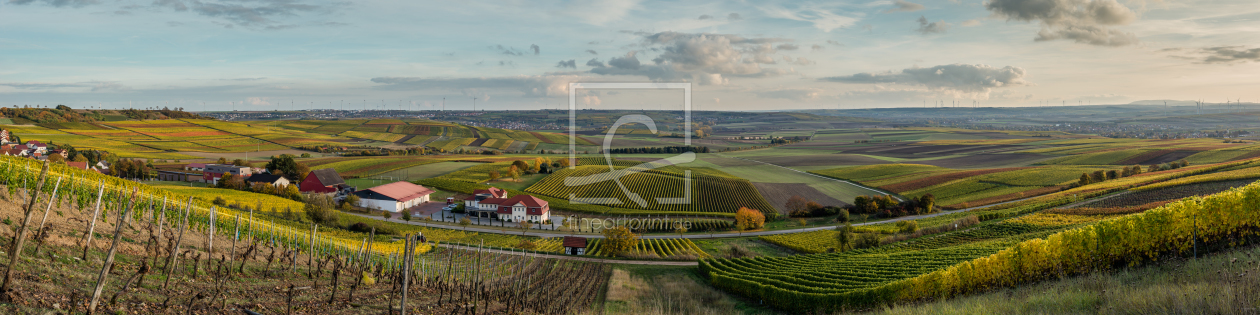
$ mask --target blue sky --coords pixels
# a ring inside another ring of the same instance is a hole
[[[1112,104],[1154,99],[1260,102],[1260,6],[1253,1],[992,0],[988,1],[732,1],[728,2],[596,1],[468,1],[146,0],[0,0],[0,106],[65,104],[77,107],[172,106],[195,110],[340,108],[342,103],[372,107],[433,109],[445,98],[448,109],[469,109],[475,96],[480,109],[555,108],[566,102],[568,82],[694,82],[693,102],[703,109],[745,110],[922,106],[938,102],[998,106],[1035,106],[1041,104]],[[675,98],[648,93],[584,91],[580,105],[595,108],[653,108],[676,105]]]

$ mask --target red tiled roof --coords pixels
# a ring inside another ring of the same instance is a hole
[[[511,213],[511,207],[520,204],[526,207],[526,214],[531,215],[540,215],[545,211],[543,210],[549,211],[548,203],[545,201],[530,195],[519,195],[506,199],[499,199],[500,201],[495,203],[500,205],[498,213],[508,214]],[[490,199],[482,200],[482,203],[486,203],[486,200],[492,200]]]
[[[495,187],[491,187],[487,189],[475,190],[472,195],[487,194],[494,198],[502,198],[506,197],[506,192],[502,189]]]
[[[562,245],[564,247],[570,247],[583,248],[587,247],[587,238],[577,237],[566,236],[563,238]]]
[[[75,168],[87,170],[88,169],[88,165],[87,167],[88,162],[67,162],[67,166],[68,165]]]
[[[479,204],[500,204],[508,200],[509,199],[499,198],[487,198],[479,202]]]
[[[434,191],[428,188],[405,181],[401,181],[393,183],[379,186],[367,189],[369,190],[398,201],[399,202],[405,202],[427,195],[432,194]]]

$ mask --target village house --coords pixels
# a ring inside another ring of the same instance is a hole
[[[280,175],[272,174],[257,174],[252,176],[244,181],[251,186],[258,183],[264,183],[279,188],[287,187],[290,183],[290,181]]]
[[[250,167],[220,164],[207,164],[205,169],[202,175],[205,182],[217,185],[218,180],[222,178],[224,174],[231,174],[234,176],[242,176],[246,178],[251,177]]]
[[[468,215],[480,217],[485,215],[505,221],[518,222],[526,221],[531,222],[545,222],[550,220],[549,206],[548,202],[529,195],[519,195],[509,198],[496,198],[490,197],[479,200],[475,200],[476,196],[474,195],[474,200],[466,200],[465,210]],[[469,207],[470,202],[475,206]]]
[[[410,208],[424,203],[430,200],[430,196],[434,191],[431,189],[404,181],[400,181],[355,192],[354,194],[360,197],[359,207],[394,212],[400,212]]]
[[[481,218],[496,218],[498,209],[497,199],[506,198],[506,191],[495,187],[481,190],[475,190],[472,196],[465,199],[465,213],[469,216]],[[489,199],[496,199],[484,206],[481,205],[481,201]]]
[[[26,147],[32,150],[36,153],[45,154],[47,153],[47,145],[35,140],[31,140],[26,143]]]

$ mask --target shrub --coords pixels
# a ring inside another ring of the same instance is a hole
[[[838,209],[839,216],[837,217],[837,221],[842,223],[846,223],[850,221],[849,211],[844,209]]]
[[[307,218],[313,222],[320,225],[331,226],[337,223],[339,215],[338,211],[334,207],[334,202],[331,197],[324,195],[318,195],[309,199],[304,205],[303,209]]]
[[[917,221],[911,220],[903,221],[896,222],[896,226],[900,233],[913,233],[919,230]]]
[[[613,255],[620,255],[633,248],[639,244],[639,236],[633,233],[627,228],[623,226],[619,226],[614,228],[606,228],[601,232],[605,238],[600,244],[603,251]]]
[[[392,218],[392,212],[388,211],[382,211],[382,217],[387,220]]]
[[[401,216],[402,220],[406,221],[410,221],[412,218],[412,216],[410,211],[403,211],[401,214]]]
[[[874,247],[880,245],[881,235],[877,233],[863,233],[857,235],[854,242],[853,247],[857,249]]]
[[[220,196],[216,196],[214,200],[211,202],[215,205],[220,206],[225,206],[227,205],[227,201],[221,197]]]
[[[367,233],[371,231],[371,227],[369,226],[365,223],[361,222],[357,222],[348,227],[347,229],[351,231],[358,232]]]

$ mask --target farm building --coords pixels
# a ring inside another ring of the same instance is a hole
[[[202,175],[205,182],[213,184],[217,184],[217,181],[225,174],[231,174],[234,176],[240,176],[249,177],[251,174],[249,167],[241,166],[218,164],[207,164],[205,169]]]
[[[157,176],[158,180],[163,181],[181,181],[188,182],[197,181],[202,179],[202,174],[199,174],[190,172],[166,170],[157,170]],[[86,164],[86,162],[76,162],[81,163]]]
[[[184,170],[193,171],[204,171],[206,164],[204,163],[190,163],[186,165],[185,164]]]
[[[497,217],[498,203],[502,199],[506,197],[506,191],[495,187],[491,187],[487,189],[477,190],[473,191],[473,195],[465,199],[465,211],[469,216],[480,217],[493,218]],[[482,206],[481,202],[488,199],[496,199]]]
[[[285,187],[290,184],[289,180],[280,175],[272,174],[258,174],[252,176],[245,180],[246,183],[251,186],[258,183],[263,183],[271,185],[275,187]]]
[[[586,238],[578,237],[565,236],[562,241],[562,245],[565,249],[564,250],[564,254],[571,255],[584,255],[588,243]]]
[[[335,170],[330,168],[326,168],[312,171],[300,182],[299,190],[304,193],[326,193],[335,194],[347,188],[345,182]]]
[[[470,216],[475,213],[486,212],[490,209],[495,208],[494,214],[500,220],[516,222],[526,221],[533,222],[543,222],[549,220],[550,215],[548,202],[529,195],[519,195],[509,198],[489,198],[483,199],[477,202],[477,209],[465,207]]]
[[[360,202],[359,206],[371,209],[376,209],[393,212],[399,212],[429,201],[429,195],[433,193],[433,190],[422,186],[403,181],[400,181],[355,192],[355,195],[360,196]]]

